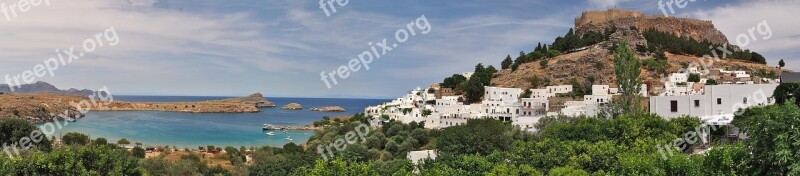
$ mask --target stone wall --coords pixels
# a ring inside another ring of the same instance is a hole
[[[633,25],[641,31],[649,29],[655,29],[664,32],[669,32],[681,36],[689,37],[699,41],[707,40],[712,43],[719,44],[728,43],[727,38],[720,31],[716,29],[711,21],[686,18],[666,17],[657,15],[651,16],[646,15],[640,12],[616,9],[610,9],[606,11],[589,11],[585,12],[579,17],[575,18],[575,30],[576,34],[581,35],[591,31],[603,32],[606,28],[613,26],[620,28],[629,28]]]

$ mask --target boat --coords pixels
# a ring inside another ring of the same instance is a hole
[[[266,135],[273,136],[275,135],[274,132],[267,132]]]
[[[274,125],[265,123],[264,125],[263,123],[262,129],[265,130],[277,130],[280,129],[275,126]]]
[[[292,136],[287,136],[287,138],[286,139],[290,141],[294,140],[290,137]]]
[[[74,118],[66,118],[66,121],[71,122],[76,122],[76,119]]]

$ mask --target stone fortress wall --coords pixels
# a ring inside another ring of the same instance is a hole
[[[707,40],[712,43],[719,44],[728,43],[727,38],[721,32],[716,29],[711,21],[687,18],[671,17],[667,17],[659,15],[647,15],[641,12],[621,9],[612,8],[604,11],[584,11],[580,17],[575,18],[575,27],[576,34],[581,35],[591,31],[598,31],[602,32],[605,28],[612,26],[619,28],[628,28],[632,26],[636,27],[641,31],[649,29],[655,29],[664,32],[669,32],[681,36],[689,37],[699,41]]]

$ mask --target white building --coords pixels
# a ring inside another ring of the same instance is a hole
[[[611,86],[605,85],[592,85],[592,95],[584,95],[583,100],[581,101],[569,101],[565,102],[565,107],[561,109],[561,114],[568,116],[593,116],[597,115],[599,105],[610,103],[613,95]],[[613,89],[613,92],[616,94],[618,89]]]
[[[732,117],[734,112],[740,109],[754,106],[774,104],[774,100],[771,97],[778,84],[744,84],[740,85],[734,84],[727,84],[723,85],[706,85],[702,94],[690,95],[664,96],[656,96],[650,98],[650,112],[660,115],[666,118],[673,118],[685,115],[696,116],[702,119],[709,118],[716,115],[728,115]]]
[[[485,86],[485,93],[483,97],[482,106],[481,112],[485,118],[491,118],[496,119],[502,121],[512,121],[512,118],[517,116],[520,112],[521,105],[519,100],[520,100],[521,89],[515,88],[505,88],[497,87]]]

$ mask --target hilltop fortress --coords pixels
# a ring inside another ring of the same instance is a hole
[[[728,43],[727,39],[724,34],[715,28],[711,21],[686,18],[667,17],[658,15],[649,16],[641,12],[612,8],[605,11],[584,11],[580,17],[575,18],[575,30],[576,34],[581,35],[591,31],[601,32],[608,27],[615,26],[618,28],[627,28],[634,26],[642,31],[649,29],[653,29],[664,32],[669,32],[681,37],[685,36],[700,41],[707,40],[712,43],[717,44]]]

